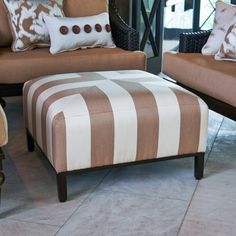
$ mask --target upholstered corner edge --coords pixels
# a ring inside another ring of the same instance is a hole
[[[0,106],[0,147],[1,147],[7,144],[8,140],[8,128],[7,119],[4,111],[3,110],[2,106]]]

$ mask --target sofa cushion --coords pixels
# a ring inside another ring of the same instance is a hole
[[[64,5],[63,9],[65,13],[66,16],[74,17],[96,15],[108,11],[108,0],[95,0],[97,1],[91,0],[64,0],[63,6]],[[13,40],[9,24],[8,23],[7,15],[5,7],[3,1],[1,0],[0,3],[0,47],[4,47],[9,46],[11,45]]]
[[[43,20],[43,15],[47,14],[51,16],[56,16],[61,17],[65,15],[62,9],[63,5],[63,0],[39,0],[35,1],[23,0],[19,1],[11,0],[4,0],[6,6],[8,10],[8,17],[13,37],[12,50],[16,52],[19,51],[31,50],[32,49],[39,46],[49,46],[50,42],[48,41],[50,40],[47,28]]]
[[[93,16],[81,17],[62,17],[44,16],[44,20],[49,32],[51,45],[50,50],[51,53],[54,54],[67,51],[72,51],[81,48],[93,48],[97,47],[112,48],[116,47],[113,41],[111,31],[109,19],[109,13],[105,12],[98,15]]]
[[[71,72],[98,71],[106,70],[135,69],[144,70],[146,65],[146,55],[142,52],[132,52],[117,48],[97,48],[73,51],[71,52],[67,52],[55,55],[51,55],[48,48],[39,48],[34,50],[16,53],[13,53],[10,48],[0,48],[0,72],[1,70],[0,84],[8,84],[21,83],[40,76],[62,73]]]
[[[236,25],[236,20],[235,23],[230,26],[228,31],[222,44],[220,49],[216,55],[215,54],[215,59],[218,60],[229,60],[236,61]]]
[[[236,71],[234,62],[224,61],[218,61],[214,59],[214,56],[205,56],[199,53],[172,53],[168,52],[164,54],[163,68],[163,72],[170,77],[175,80],[189,87],[206,94],[217,99],[236,107],[235,90],[236,92]]]
[[[5,6],[2,0],[0,2],[0,47],[10,46],[11,45],[13,40],[9,24],[8,23],[7,15],[6,11]]]
[[[108,11],[108,0],[95,0],[97,1],[91,0],[64,0],[64,11],[65,15],[71,17],[75,17],[90,16],[99,14]]]
[[[218,52],[226,34],[228,29],[230,26],[235,16],[236,12],[236,5],[233,5],[225,3],[221,1],[217,1],[216,4],[216,10],[214,21],[213,29],[207,41],[207,42],[202,49],[202,53],[205,55],[214,55]]]

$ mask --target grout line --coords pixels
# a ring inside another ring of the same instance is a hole
[[[200,180],[197,183],[194,191],[191,198],[186,210],[182,221],[180,225],[177,233],[176,236],[178,236],[180,232],[182,227],[185,220],[191,204],[192,204],[193,199],[199,184]],[[220,125],[218,130],[216,134],[212,144],[210,150],[208,154],[205,162],[205,167],[207,163],[209,158],[210,158],[210,154],[211,154],[214,147],[215,143],[216,140],[220,130],[224,121],[224,118],[223,118]]]
[[[64,226],[72,217],[83,204],[86,200],[90,198],[90,197],[101,184],[110,173],[111,171],[111,169],[109,170],[108,171],[101,180],[84,199],[75,209],[72,213],[63,224],[59,228],[54,235],[55,236],[59,233],[59,232]]]
[[[22,223],[32,224],[46,226],[51,226],[59,228],[61,226],[53,224],[43,223],[32,221],[23,220],[14,218],[9,218],[9,217],[2,220],[17,222]]]
[[[218,130],[216,134],[211,147],[207,156],[205,163],[205,166],[207,164],[208,160],[209,159],[213,149],[215,145],[215,143],[221,128],[223,124],[225,118],[223,118]]]

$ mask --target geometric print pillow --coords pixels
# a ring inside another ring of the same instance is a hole
[[[217,1],[216,4],[216,8],[214,22],[213,29],[207,42],[202,49],[202,54],[205,55],[215,55],[218,51],[220,48],[226,34],[236,14],[236,5],[228,4],[225,3],[221,1]]]
[[[43,20],[43,16],[45,13],[49,15],[54,16],[63,17],[64,15],[62,8],[63,6],[63,0],[4,0],[7,9],[9,24],[10,25],[13,37],[12,50],[15,52],[20,51],[24,51],[32,49],[36,47],[45,46],[49,46],[49,36],[48,31],[45,24]]]
[[[215,54],[215,59],[218,60],[225,60],[236,61],[236,21],[235,19],[235,23],[230,26],[223,42],[220,49],[216,55]]]

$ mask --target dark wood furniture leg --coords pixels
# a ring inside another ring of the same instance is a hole
[[[65,202],[67,199],[67,174],[65,173],[58,173],[57,176],[57,184],[58,198],[60,202]]]
[[[35,150],[34,141],[34,140],[28,130],[26,130],[27,142],[27,147],[29,152],[33,152]]]
[[[0,149],[0,206],[1,204],[1,188],[5,180],[5,176],[3,172],[2,163],[3,158],[4,160],[4,155],[1,148]]]
[[[195,155],[194,164],[194,174],[196,179],[199,180],[203,178],[204,170],[204,153],[202,153],[200,154],[196,156]]]

